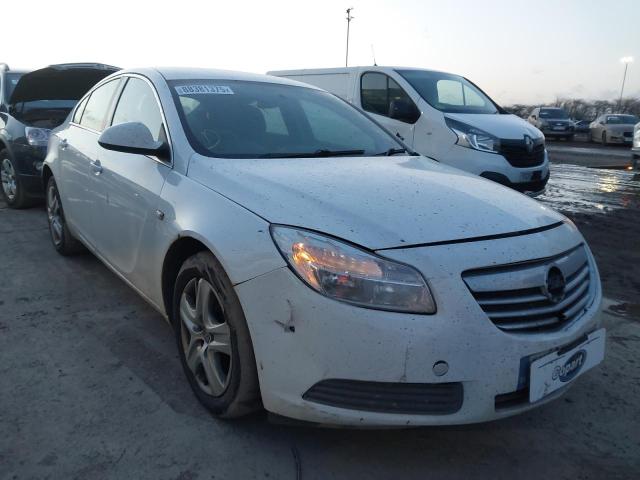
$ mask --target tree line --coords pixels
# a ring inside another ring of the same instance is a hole
[[[532,110],[537,107],[562,107],[571,119],[592,121],[602,114],[632,114],[640,117],[640,98],[624,98],[620,101],[599,100],[569,99],[558,98],[554,102],[541,105],[535,105],[515,104],[510,106],[502,107],[507,111],[523,118],[527,118]]]

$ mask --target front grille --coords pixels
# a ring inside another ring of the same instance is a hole
[[[463,399],[463,388],[461,383],[439,383],[435,384],[370,382],[339,379],[331,379],[321,381],[310,388],[303,396],[305,400],[335,407],[354,410],[401,414],[418,414],[441,415],[451,414],[461,410]]]
[[[530,151],[524,140],[508,140],[500,139],[500,152],[512,166],[522,168],[538,166],[544,164],[545,152],[544,141],[538,140],[532,147]]]
[[[463,278],[477,302],[492,322],[502,330],[510,332],[536,332],[554,330],[574,321],[584,313],[592,296],[590,268],[584,246],[582,245],[555,257],[505,266],[465,272]],[[556,267],[562,272],[565,282],[564,293],[557,298],[547,293],[547,281],[549,269]]]

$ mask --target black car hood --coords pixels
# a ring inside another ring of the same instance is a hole
[[[9,100],[10,104],[42,100],[79,100],[91,87],[104,78],[121,69],[112,66],[94,63],[79,63],[75,64],[68,64],[54,65],[25,74],[20,79]]]

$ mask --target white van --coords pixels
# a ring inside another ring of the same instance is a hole
[[[470,81],[461,76],[442,72],[412,68],[373,66],[343,68],[272,71],[268,74],[308,83],[324,89],[360,108],[419,153],[447,164],[476,174],[524,192],[535,194],[543,191],[549,177],[548,157],[542,132],[519,117],[509,114]]]

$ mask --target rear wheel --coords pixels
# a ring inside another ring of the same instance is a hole
[[[260,408],[260,395],[254,354],[250,335],[240,303],[231,283],[219,263],[210,252],[199,252],[185,261],[176,279],[173,300],[173,319],[177,343],[184,371],[195,394],[202,404],[216,416],[227,418],[240,417]]]
[[[83,245],[72,235],[67,226],[56,182],[53,177],[49,178],[46,191],[46,206],[50,235],[53,245],[57,252],[64,256],[76,254],[84,249]]]
[[[31,204],[22,186],[20,180],[13,162],[9,155],[7,150],[0,150],[0,177],[2,185],[2,192],[6,202],[9,207],[18,209],[27,207]]]

